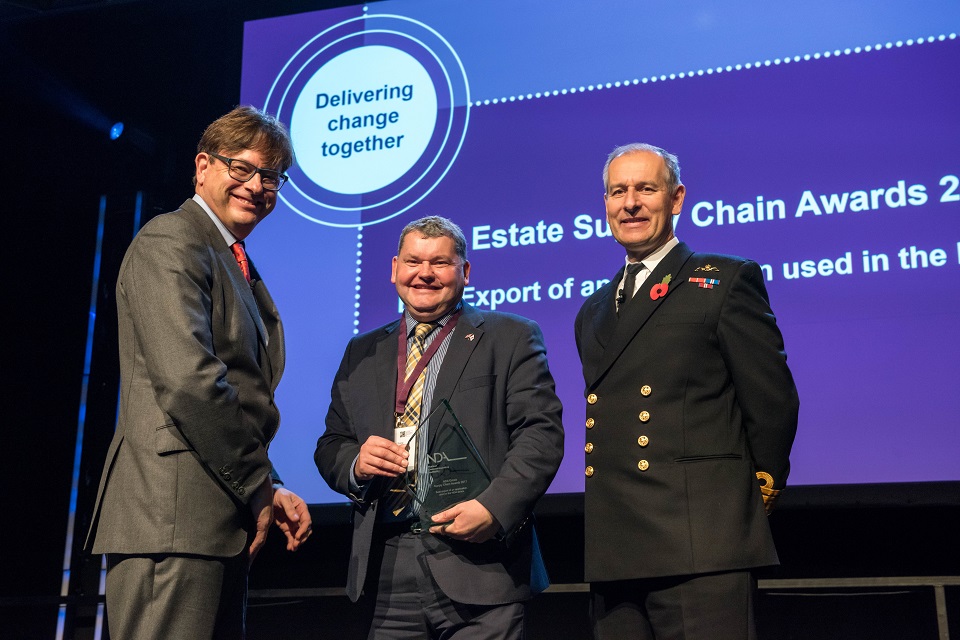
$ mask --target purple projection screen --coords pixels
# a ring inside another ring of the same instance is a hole
[[[695,250],[738,254],[761,263],[802,402],[790,485],[960,481],[960,394],[955,389],[960,303],[960,124],[960,5],[954,2],[886,2],[865,22],[854,8],[823,1],[790,4],[753,2],[644,7],[644,3],[487,0],[461,4],[439,1],[377,3],[251,22],[245,30],[241,100],[278,114],[290,127],[298,157],[276,210],[251,238],[247,247],[270,286],[287,328],[287,368],[277,396],[284,420],[270,453],[286,483],[313,504],[344,501],[321,481],[311,458],[327,409],[332,380],[348,339],[397,318],[400,306],[389,276],[399,232],[409,220],[434,213],[454,219],[466,233],[472,272],[465,299],[477,307],[520,313],[541,323],[564,411],[566,456],[551,493],[583,491],[584,387],[573,337],[573,318],[586,296],[617,272],[625,255],[605,224],[600,171],[607,154],[617,145],[641,140],[677,153],[688,194],[675,233]]]

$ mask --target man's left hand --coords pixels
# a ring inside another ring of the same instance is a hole
[[[477,500],[473,499],[456,505],[444,511],[435,514],[431,519],[435,522],[441,522],[446,524],[430,527],[429,532],[433,534],[445,535],[450,538],[475,543],[483,543],[494,537],[500,529],[500,525],[491,513]]]
[[[275,490],[273,498],[273,511],[276,524],[286,537],[287,541],[286,547],[288,551],[295,551],[305,542],[312,532],[312,520],[306,503],[295,494],[281,487]]]

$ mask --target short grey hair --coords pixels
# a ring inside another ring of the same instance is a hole
[[[671,193],[675,192],[676,188],[682,184],[680,177],[680,169],[678,157],[659,147],[644,143],[630,143],[615,148],[609,155],[603,167],[602,175],[605,194],[609,186],[609,167],[613,160],[627,154],[642,152],[649,152],[660,156],[664,161],[668,171],[668,187]]]
[[[397,252],[398,256],[402,250],[405,237],[411,232],[417,232],[426,238],[449,237],[454,241],[457,256],[463,261],[467,262],[467,246],[465,237],[460,227],[449,219],[439,216],[427,216],[408,223],[403,229],[400,236]]]

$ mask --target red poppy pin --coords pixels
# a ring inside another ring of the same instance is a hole
[[[664,277],[660,283],[653,286],[650,291],[650,296],[653,301],[665,296],[668,291],[670,281],[672,280],[672,276],[669,274]]]

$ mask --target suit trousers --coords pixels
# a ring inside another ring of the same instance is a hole
[[[409,525],[378,524],[372,543],[368,579],[364,595],[367,606],[373,609],[368,640],[421,640],[425,638],[436,640],[522,640],[525,604],[515,603],[493,606],[472,605],[455,602],[446,597],[432,576],[426,560],[426,553],[421,536],[433,535],[425,532],[418,534],[409,531]]]
[[[246,551],[233,558],[222,558],[186,555],[135,555],[107,554],[106,611],[111,640],[168,640],[174,638],[188,638],[192,640],[237,640],[245,637],[245,612],[247,592],[248,555]]]
[[[755,580],[749,570],[697,575],[591,583],[591,616],[595,640],[756,640],[754,609]]]

